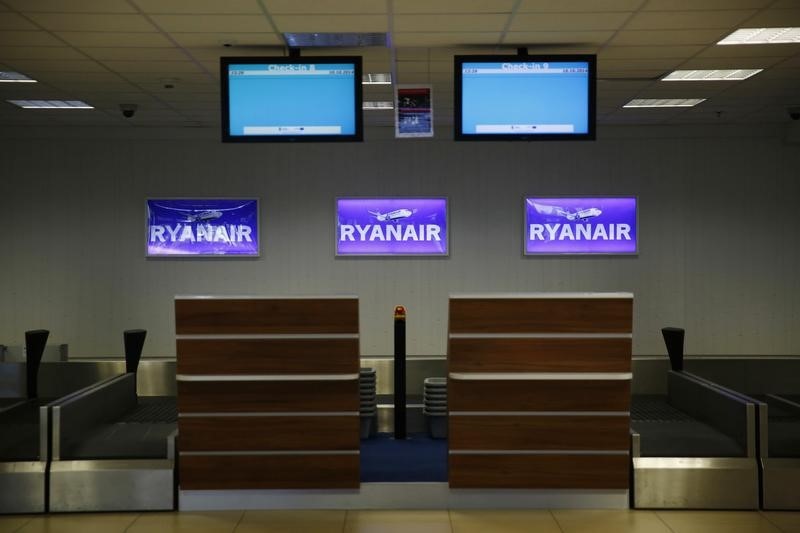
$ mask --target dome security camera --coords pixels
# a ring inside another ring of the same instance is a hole
[[[119,106],[123,116],[126,118],[131,118],[135,115],[138,108],[138,104],[119,104]]]

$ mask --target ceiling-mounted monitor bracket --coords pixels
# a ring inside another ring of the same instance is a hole
[[[521,47],[517,48],[517,55],[520,56],[526,56],[528,55],[528,51],[527,47]]]

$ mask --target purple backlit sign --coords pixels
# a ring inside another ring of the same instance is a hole
[[[633,197],[536,197],[525,199],[525,220],[524,249],[526,255],[549,254],[637,254],[637,199]]]
[[[194,199],[176,198],[148,199],[146,203],[146,222],[147,256],[237,256],[259,256],[258,226],[258,200],[229,198],[224,199],[200,198]]]
[[[447,200],[443,198],[339,198],[336,207],[337,218],[336,229],[336,254],[341,256],[448,255],[447,208]]]

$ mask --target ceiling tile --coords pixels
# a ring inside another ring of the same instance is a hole
[[[204,32],[208,33],[221,32],[235,33],[240,32],[250,33],[257,32],[272,32],[272,27],[265,16],[233,15],[153,15],[151,20],[166,32]]]
[[[800,9],[771,9],[760,13],[747,21],[747,27],[786,27],[791,26],[795,27],[800,26]],[[799,4],[795,3],[795,7]]]
[[[401,32],[393,34],[393,41],[396,46],[424,47],[431,46],[449,46],[485,44],[495,44],[500,40],[501,34],[498,32],[460,32],[442,33],[420,32]],[[487,53],[491,52],[487,49]]]
[[[696,0],[650,0],[642,7],[646,11],[671,11],[694,10],[720,10],[743,9],[761,9],[769,4],[774,0],[704,0],[700,1]]]
[[[614,35],[613,31],[538,31],[534,32],[506,32],[503,44],[526,45],[534,46],[538,44],[572,44],[577,46],[596,45],[600,45],[606,42]]]
[[[451,48],[443,47],[430,48],[429,61],[447,61],[453,63],[453,55],[461,55],[504,54],[516,54],[516,48],[497,46],[486,47],[486,46],[463,46]]]
[[[143,47],[168,47],[173,45],[165,36],[160,33],[97,32],[56,32],[56,35],[72,45],[80,48],[85,47],[130,47],[134,48]]]
[[[79,13],[134,13],[135,9],[124,0],[82,0],[78,1],[74,0],[5,0],[3,1],[17,11],[26,12]]]
[[[722,29],[705,29],[703,30],[672,30],[630,31],[626,30],[618,32],[610,41],[609,45],[619,46],[642,45],[640,46],[655,45],[694,45],[703,44],[705,45],[714,44],[729,32]]]
[[[700,45],[687,45],[685,46],[609,46],[604,48],[601,52],[600,59],[622,59],[626,58],[635,59],[664,58],[690,58],[705,48]]]
[[[387,14],[387,3],[373,0],[264,0],[268,12],[272,15],[299,14]]]
[[[87,73],[97,72],[102,73],[107,70],[101,65],[94,61],[88,60],[74,60],[70,61],[54,60],[24,59],[8,61],[12,66],[27,73],[37,79],[37,73],[60,72]]]
[[[522,0],[522,1],[517,11],[521,13],[528,12],[609,12],[634,11],[642,5],[645,0]]]
[[[99,60],[147,61],[183,61],[187,60],[186,54],[179,49],[174,47],[170,48],[165,47],[139,48],[105,47],[100,48],[92,47],[81,48],[84,53],[93,58]]]
[[[4,31],[0,32],[0,45],[5,46],[24,46],[28,47],[37,46],[60,46],[64,43],[48,32],[40,31]]]
[[[617,30],[628,18],[630,13],[572,13],[568,14],[519,14],[514,17],[509,28],[510,31],[577,31],[600,30]]]
[[[486,14],[482,15],[474,14],[439,15],[434,14],[421,16],[413,15],[395,15],[394,20],[394,31],[401,32],[410,32],[414,31],[425,32],[435,32],[444,29],[453,32],[479,32],[502,31],[508,20],[508,15],[498,14]]]
[[[132,1],[144,12],[149,14],[263,14],[257,0],[136,0]]]
[[[23,59],[47,59],[56,60],[85,59],[84,55],[72,48],[67,46],[51,47],[40,46],[38,47],[14,46],[0,46],[0,59],[4,60]]]
[[[38,30],[38,28],[24,17],[18,14],[9,12],[0,12],[0,30]]]
[[[794,55],[798,52],[798,48],[797,44],[765,44],[763,45],[748,45],[736,46],[730,45],[710,46],[697,55],[699,57],[733,57],[786,57]]]
[[[219,48],[223,55],[235,55],[244,53],[247,47],[260,45],[269,46],[279,45],[282,47],[286,46],[280,34],[263,32],[259,33],[181,33],[177,32],[171,34],[171,37],[182,46],[187,47],[196,47]],[[229,48],[221,46],[226,43],[234,45]]]
[[[29,17],[44,28],[53,31],[84,31],[107,32],[149,32],[157,30],[143,16],[127,14],[90,14],[58,13],[31,13]]]
[[[104,65],[114,72],[119,72],[124,74],[131,73],[161,73],[164,75],[179,77],[185,73],[195,73],[203,71],[197,64],[191,61],[103,61]]]
[[[683,30],[690,29],[735,28],[738,24],[754,14],[754,10],[720,10],[716,11],[682,11],[640,12],[633,16],[626,26],[625,30],[660,30],[679,29]]]
[[[305,16],[297,15],[282,15],[272,17],[279,33],[291,32],[388,32],[388,20],[386,16],[380,15],[309,15]]]
[[[604,59],[598,60],[598,66],[603,69],[616,71],[629,70],[658,70],[666,73],[675,69],[685,61],[683,58],[663,58],[659,59]]]
[[[442,13],[447,14],[462,13],[510,13],[514,5],[514,0],[394,0],[394,14],[423,13]]]
[[[703,69],[750,69],[767,68],[783,60],[783,58],[775,57],[741,58],[718,58],[698,57],[689,60],[679,66],[682,70]]]

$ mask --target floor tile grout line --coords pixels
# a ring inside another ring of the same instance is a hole
[[[455,530],[452,517],[452,509],[447,508],[447,511],[450,533],[455,533]]]
[[[242,521],[247,511],[246,510],[242,510],[239,518],[231,531],[231,533],[235,533]]]
[[[132,522],[126,526],[126,527],[123,531],[123,533],[127,533],[134,524],[141,518],[142,514],[140,513],[136,515],[136,516]]]
[[[769,516],[764,513],[762,509],[757,511],[759,515],[760,515],[769,523],[774,527],[781,533],[785,533],[785,530],[776,523],[771,520]]]
[[[26,521],[17,528],[12,531],[11,533],[16,533],[20,531],[29,524],[33,521],[34,517],[30,516],[31,517],[28,517]]]
[[[555,514],[552,509],[547,509],[548,512],[554,521],[559,530],[563,533],[565,533],[564,529],[563,528],[555,515]]]
[[[653,513],[658,519],[661,523],[663,523],[668,530],[673,533],[675,533],[675,529],[674,531],[669,524],[662,518],[659,512],[654,510]]]
[[[342,533],[346,532],[349,510],[345,508],[344,513],[344,518],[342,524]]]

